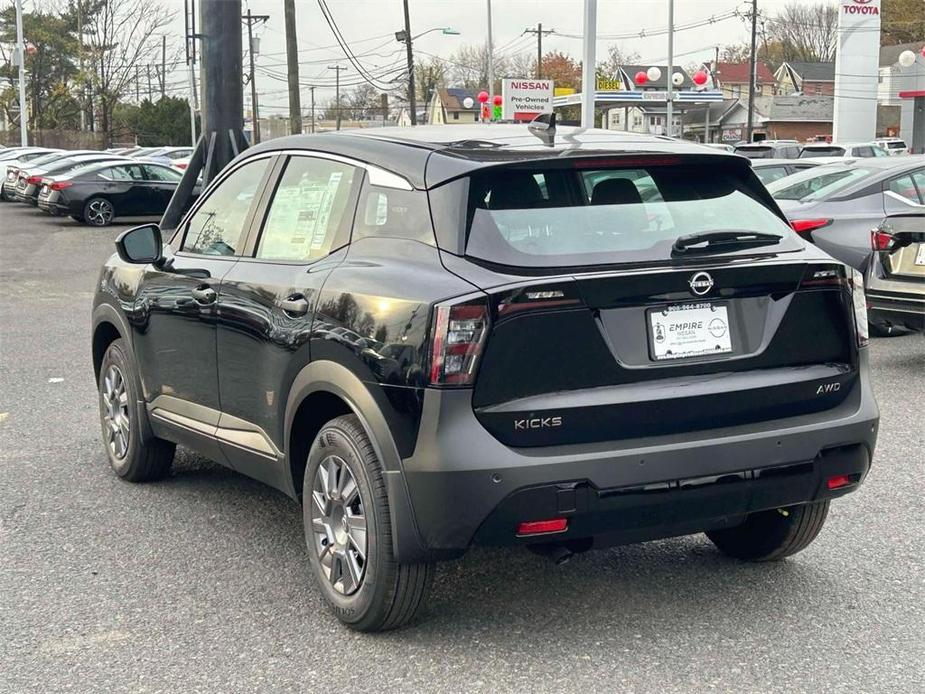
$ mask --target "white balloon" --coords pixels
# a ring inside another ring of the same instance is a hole
[[[681,86],[684,81],[684,75],[679,72],[675,72],[672,76],[672,82],[674,86]]]
[[[471,109],[474,105],[474,100],[470,97],[465,97],[463,100],[463,106],[467,109]]]
[[[902,67],[910,67],[914,64],[916,60],[916,56],[914,52],[910,50],[907,50],[902,52],[899,56],[898,61]]]
[[[661,76],[661,70],[657,67],[652,66],[648,69],[646,73],[649,80],[653,82],[659,80]]]

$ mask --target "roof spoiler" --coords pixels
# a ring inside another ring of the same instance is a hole
[[[556,114],[554,113],[545,113],[541,114],[531,121],[528,127],[528,131],[540,139],[544,145],[551,147],[554,146],[554,141],[556,129]]]

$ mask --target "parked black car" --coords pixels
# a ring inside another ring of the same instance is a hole
[[[394,128],[274,139],[247,150],[222,172],[166,241],[154,224],[125,231],[101,272],[93,309],[92,356],[99,387],[103,440],[113,470],[125,480],[144,482],[167,474],[178,443],[280,489],[302,502],[309,561],[325,599],[342,622],[361,630],[389,629],[411,620],[422,601],[435,561],[458,557],[472,544],[525,545],[560,558],[580,549],[705,531],[722,552],[745,560],[777,560],[807,547],[823,526],[830,500],[858,488],[872,463],[879,415],[869,382],[865,301],[860,275],[797,237],[744,158],[653,137],[560,127],[534,137],[524,125]]]
[[[92,154],[79,154],[72,156],[66,156],[40,167],[28,166],[20,169],[18,173],[18,180],[12,194],[13,200],[37,206],[38,195],[46,180],[64,175],[91,164],[102,162],[132,161],[127,158],[103,152]]]
[[[55,215],[70,215],[73,219],[95,226],[106,226],[118,218],[145,217],[158,217],[163,214],[182,176],[180,172],[162,164],[138,162],[126,163],[103,162],[95,166],[84,167],[70,175],[57,176],[47,181],[38,194],[38,207]]]

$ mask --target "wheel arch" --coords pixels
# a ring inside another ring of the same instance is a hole
[[[94,308],[92,316],[92,361],[94,372],[94,377],[98,378],[103,357],[110,344],[117,339],[122,339],[130,343],[130,332],[124,319],[115,308],[108,304],[103,303]]]
[[[400,562],[424,561],[428,558],[416,525],[408,491],[402,469],[401,458],[385,417],[369,388],[353,371],[335,361],[319,360],[306,365],[294,379],[287,399],[284,436],[289,473],[287,493],[299,500],[308,450],[323,425],[335,417],[345,414],[354,414],[365,431],[382,466],[387,488],[394,553]]]

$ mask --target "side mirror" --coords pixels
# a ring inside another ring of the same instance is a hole
[[[118,236],[115,242],[118,254],[123,261],[134,264],[158,264],[163,261],[163,244],[159,227],[155,224],[145,224],[125,231]]]

